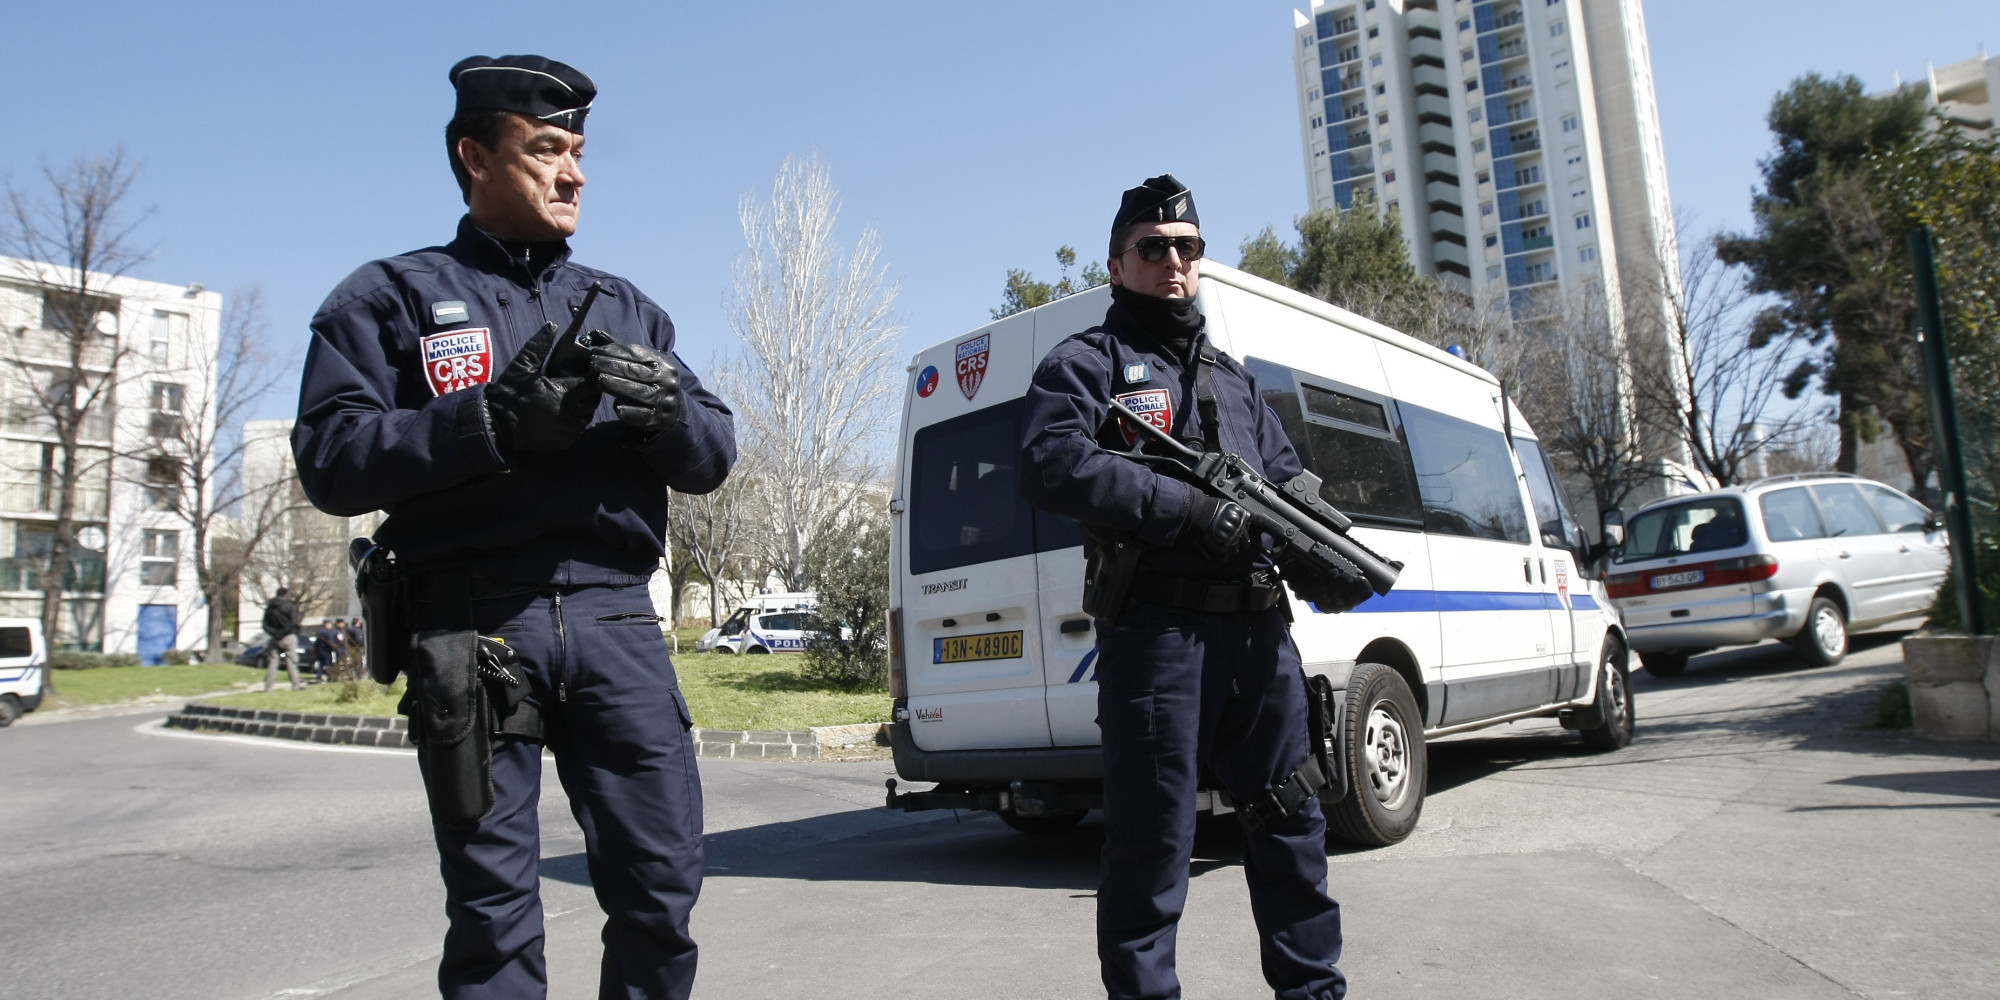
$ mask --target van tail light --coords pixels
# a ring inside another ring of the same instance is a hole
[[[908,697],[907,673],[902,630],[902,612],[900,608],[891,608],[888,615],[889,629],[888,639],[890,664],[890,691],[892,698],[899,699]]]
[[[1671,592],[1759,582],[1776,577],[1778,570],[1778,560],[1774,555],[1761,554],[1723,560],[1665,567],[1642,573],[1628,573],[1609,575],[1605,580],[1608,596],[1615,599],[1643,596],[1650,593]],[[1695,582],[1653,589],[1652,583],[1656,578],[1686,574],[1698,570],[1702,577]]]

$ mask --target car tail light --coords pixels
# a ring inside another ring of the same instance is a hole
[[[889,626],[890,690],[892,698],[904,698],[908,695],[907,674],[902,631],[902,614],[900,608],[891,608],[888,617]]]
[[[1650,593],[1674,592],[1757,582],[1775,577],[1778,571],[1778,561],[1774,555],[1761,554],[1723,560],[1665,567],[1642,573],[1626,573],[1607,576],[1605,581],[1609,598],[1621,598],[1643,596]],[[1653,590],[1653,578],[1666,575],[1686,573],[1698,570],[1702,575],[1700,581]]]

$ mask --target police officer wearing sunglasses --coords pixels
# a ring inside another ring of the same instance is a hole
[[[1137,436],[1108,415],[1112,398],[1197,448],[1238,454],[1279,483],[1302,472],[1300,461],[1246,369],[1208,344],[1196,298],[1204,246],[1191,192],[1168,174],[1126,191],[1112,227],[1108,268],[1113,289],[1104,322],[1055,346],[1032,377],[1022,452],[1024,494],[1034,505],[1081,522],[1089,540],[1085,608],[1097,619],[1098,720],[1102,734],[1105,838],[1096,916],[1102,980],[1112,1000],[1180,997],[1175,965],[1176,928],[1186,899],[1198,783],[1211,773],[1236,803],[1258,802],[1297,771],[1310,753],[1304,683],[1267,537],[1252,535],[1241,510],[1126,456]],[[1325,822],[1315,798],[1291,812],[1245,828],[1244,864],[1266,980],[1281,1000],[1322,1000],[1344,996],[1339,907],[1326,893]]]
[[[584,836],[591,882],[607,918],[598,996],[687,998],[698,954],[688,924],[703,879],[702,802],[688,713],[646,585],[662,556],[670,489],[697,495],[719,487],[735,459],[732,413],[674,355],[675,328],[665,312],[627,280],[574,262],[567,239],[576,232],[584,177],[580,159],[596,86],[576,68],[538,56],[470,57],[450,69],[457,110],[444,131],[449,159],[468,209],[450,243],[366,263],[337,287],[314,317],[292,443],[303,488],[316,507],[336,515],[388,512],[373,542],[395,556],[388,621],[369,620],[370,657],[404,649],[412,696],[404,701],[431,805],[448,921],[437,985],[447,999],[545,997],[538,807],[546,746]]]

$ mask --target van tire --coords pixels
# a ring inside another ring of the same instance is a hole
[[[1660,678],[1670,678],[1680,676],[1685,670],[1690,658],[1688,654],[1676,651],[1660,651],[1656,652],[1641,652],[1640,657],[1643,668],[1650,675]]]
[[[23,709],[17,696],[10,694],[0,695],[0,728],[4,728],[10,725],[23,714]]]
[[[1080,810],[1075,812],[1050,815],[1022,815],[1009,808],[996,810],[1001,820],[1016,831],[1035,836],[1050,836],[1064,833],[1078,826],[1086,816],[1086,811]]]
[[[1383,664],[1365,663],[1356,665],[1347,682],[1344,730],[1340,749],[1351,780],[1347,796],[1325,808],[1328,833],[1335,840],[1361,846],[1387,846],[1404,840],[1417,826],[1426,790],[1428,772],[1423,718],[1407,683],[1393,668]]]
[[[1622,647],[1614,640],[1607,640],[1599,665],[1596,711],[1603,722],[1598,726],[1580,731],[1584,746],[1595,751],[1611,751],[1629,746],[1635,727],[1635,711],[1627,660]]]
[[[744,654],[769,654],[771,650],[761,645],[751,645],[744,649]]]
[[[1844,659],[1849,647],[1847,621],[1838,604],[1824,596],[1816,596],[1808,610],[1805,627],[1789,641],[1801,659],[1814,666],[1832,666]]]

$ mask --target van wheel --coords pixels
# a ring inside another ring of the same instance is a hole
[[[24,713],[18,697],[12,694],[0,695],[0,729],[10,725]]]
[[[1829,666],[1839,663],[1845,656],[1848,645],[1847,622],[1838,605],[1827,597],[1815,597],[1809,609],[1805,628],[1790,640],[1801,659],[1814,666]]]
[[[997,810],[1000,820],[1016,831],[1035,836],[1049,836],[1066,832],[1078,826],[1086,816],[1086,811],[1048,815],[1022,815],[1010,808]]]
[[[770,650],[764,646],[758,645],[753,645],[748,647],[744,651],[745,654],[769,654]]]
[[[1341,748],[1352,782],[1347,796],[1325,809],[1329,833],[1337,840],[1364,846],[1385,846],[1404,840],[1417,826],[1427,785],[1427,757],[1422,718],[1408,685],[1394,669],[1382,664],[1358,664],[1349,678],[1346,692],[1345,725]]]
[[[1674,651],[1661,651],[1659,652],[1641,652],[1640,657],[1644,670],[1655,677],[1668,678],[1679,676],[1686,670],[1690,656],[1685,653]]]
[[[1630,745],[1635,727],[1635,709],[1628,668],[1622,647],[1615,642],[1607,641],[1600,660],[1596,709],[1603,722],[1599,726],[1581,731],[1582,742],[1590,749],[1600,751],[1616,750]]]

